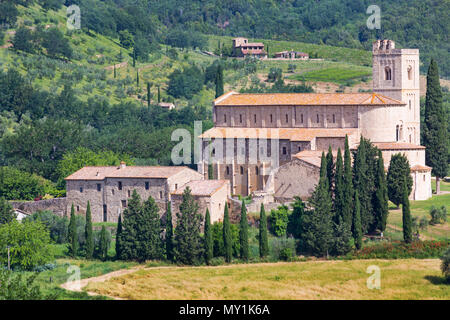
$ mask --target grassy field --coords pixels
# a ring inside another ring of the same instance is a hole
[[[433,205],[436,207],[446,206],[448,212],[450,209],[450,194],[442,194],[441,196],[433,195],[432,198],[424,201],[411,201],[411,214],[420,218],[425,216],[429,221],[431,218],[429,211]],[[402,229],[402,209],[397,209],[391,202],[388,219],[386,236],[390,237],[393,240],[399,240],[403,239]],[[420,231],[421,236],[425,240],[429,240],[436,239],[434,240],[449,239],[450,237],[450,224],[448,220],[447,223],[432,226],[428,226],[426,230]]]
[[[89,283],[87,290],[106,295],[128,299],[384,299],[450,299],[450,286],[445,284],[439,268],[441,260],[435,259],[422,260],[406,259],[404,260],[363,260],[341,261],[320,261],[222,266],[218,267],[168,267],[140,270],[134,273],[114,278],[102,283]],[[377,265],[381,271],[381,289],[367,289],[367,280],[370,274],[366,273],[367,266]]]
[[[367,79],[371,76],[372,72],[371,68],[365,67],[360,67],[352,65],[339,64],[339,65],[317,70],[294,74],[294,75],[287,77],[290,79],[300,81],[311,81],[334,82],[340,84],[347,84],[350,82],[360,82]]]
[[[440,182],[440,190],[443,191],[449,191],[450,193],[450,182],[444,182],[442,179]],[[433,178],[431,183],[433,194],[436,190],[436,182]]]
[[[57,267],[51,270],[47,270],[39,273],[34,283],[39,286],[43,294],[48,295],[57,295],[57,299],[71,300],[88,299],[104,299],[102,296],[92,297],[85,292],[71,292],[63,289],[59,286],[64,282],[71,280],[70,278],[74,273],[70,271],[69,267],[76,266],[80,268],[80,275],[81,279],[89,278],[98,276],[118,270],[123,269],[127,269],[136,265],[138,263],[119,261],[110,261],[104,262],[97,260],[60,259],[56,260]]]

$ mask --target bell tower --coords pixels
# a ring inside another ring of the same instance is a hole
[[[399,100],[406,104],[398,114],[398,119],[393,119],[396,132],[396,137],[397,141],[410,143],[420,145],[420,94],[419,71],[419,49],[396,49],[394,40],[378,40],[373,43],[373,91],[394,99]]]

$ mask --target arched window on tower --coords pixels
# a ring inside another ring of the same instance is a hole
[[[385,69],[385,80],[392,80],[392,72],[390,67],[388,66],[386,66]]]
[[[413,78],[412,72],[413,74],[412,66],[408,66],[407,70],[408,76],[408,80],[412,80]]]
[[[396,127],[396,141],[399,141],[400,132],[400,128],[398,124]]]

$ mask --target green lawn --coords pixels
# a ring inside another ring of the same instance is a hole
[[[450,193],[450,182],[444,182],[442,179],[440,182],[440,190],[443,191],[449,191]],[[431,184],[432,188],[432,192],[435,193],[436,191],[436,182],[433,178]]]
[[[431,219],[429,212],[433,205],[436,207],[446,206],[448,212],[450,209],[450,194],[434,195],[430,199],[422,201],[411,201],[411,213],[412,215],[420,218],[425,216],[429,220]],[[401,206],[398,210],[391,202],[388,218],[386,236],[394,240],[403,240],[402,230],[401,232],[402,224],[402,213]],[[432,239],[441,240],[450,238],[450,220],[446,223],[432,226],[428,226],[426,230],[420,231],[421,236],[425,239]],[[394,228],[389,226],[389,225],[394,226]]]

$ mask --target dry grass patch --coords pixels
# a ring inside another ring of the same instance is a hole
[[[90,283],[86,290],[105,295],[129,299],[320,299],[450,299],[450,286],[445,284],[439,268],[440,259],[406,260],[362,260],[340,261],[320,261],[222,266],[216,267],[166,267],[141,270],[134,273],[111,279],[101,283]],[[369,290],[366,284],[367,278],[371,275],[365,272],[370,265],[378,265],[381,270],[381,290]]]

